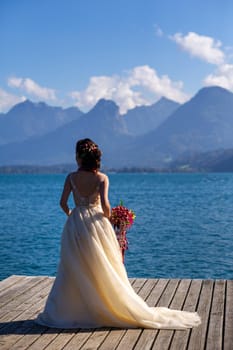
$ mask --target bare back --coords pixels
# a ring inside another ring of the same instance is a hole
[[[64,186],[60,202],[60,205],[68,216],[70,212],[67,203],[70,192],[72,192],[74,200],[76,206],[92,206],[101,205],[105,216],[110,217],[111,210],[110,205],[108,198],[108,190],[109,184],[108,177],[104,174],[100,172],[96,172],[82,171],[78,170],[77,172],[70,173],[67,177]]]
[[[99,173],[94,173],[86,171],[79,171],[70,174],[70,180],[73,194],[75,203],[77,206],[80,205],[99,204],[100,202],[100,185],[102,178]]]
[[[70,174],[70,180],[74,199],[76,206],[85,205],[101,205],[105,215],[108,217],[110,216],[110,206],[108,198],[108,177],[104,174],[100,172],[95,173],[86,171],[78,171]]]

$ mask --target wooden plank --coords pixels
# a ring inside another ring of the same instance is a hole
[[[29,349],[32,350],[42,350],[46,348],[46,346],[52,342],[62,330],[61,329],[49,328],[44,332],[36,339],[35,338],[32,344],[31,344]]]
[[[186,279],[179,281],[175,280],[171,280],[171,284],[172,282],[174,284],[173,293],[169,292],[170,298],[168,298],[169,303],[163,304],[160,305],[162,306],[166,306],[172,309],[176,309],[181,310],[183,306],[188,291],[191,283],[191,280],[187,279]],[[168,349],[171,343],[175,331],[173,330],[159,330],[159,332],[157,336],[153,345],[152,349],[158,349],[162,350],[164,349]]]
[[[92,329],[80,329],[74,336],[70,337],[69,341],[64,344],[64,349],[69,350],[73,349],[76,350],[83,349],[84,344],[85,344],[94,332],[96,330]],[[62,339],[62,334],[57,338]],[[49,346],[48,348],[45,349],[51,350]],[[52,350],[55,350],[55,348],[52,348]]]
[[[93,332],[92,333],[91,335],[81,348],[82,350],[99,349],[99,347],[104,341],[109,333],[109,328],[102,328],[104,329],[99,329]],[[70,348],[69,343],[67,348],[66,346],[65,349],[74,350],[76,350],[77,349],[75,343],[75,341],[73,341]]]
[[[18,282],[22,280],[26,279],[26,276],[23,276],[13,275],[1,281],[0,282],[0,292],[1,294],[3,290],[7,289]]]
[[[154,283],[153,287],[149,292],[148,294],[148,290],[144,295],[141,293],[138,294],[147,302],[149,306],[154,306],[158,301],[161,296],[163,290],[167,284],[169,280],[151,280],[155,282]],[[132,349],[136,347],[143,331],[145,330],[143,329],[131,329],[133,330],[128,330],[122,338],[117,348],[118,350],[123,349]],[[146,339],[145,338],[144,341],[143,345],[144,347],[146,343]]]
[[[223,337],[223,327],[224,311],[225,297],[225,293],[226,281],[224,280],[216,280],[214,284],[214,290],[212,303],[210,315],[209,326],[207,337],[206,350],[220,350],[222,349]]]
[[[143,329],[143,330],[134,348],[136,350],[149,350],[151,349],[155,339],[156,339],[157,333],[158,335],[158,330],[154,329]]]
[[[233,348],[233,280],[228,280],[226,283],[226,292],[225,311],[225,320],[224,325],[225,323],[224,336],[224,350],[232,350]]]
[[[170,279],[159,279],[156,284],[149,296],[148,295],[147,302],[150,307],[158,306],[167,288],[171,288],[167,286],[170,284]]]
[[[194,328],[191,333],[189,341],[189,350],[205,350],[206,336],[208,328],[209,315],[211,306],[213,289],[214,285],[214,281],[212,280],[203,280],[202,283],[202,287],[198,304],[197,311],[201,318],[202,323],[201,326]]]
[[[35,328],[35,323],[31,320],[24,320],[26,321],[17,322],[17,324],[14,320],[14,323],[15,329],[10,331],[4,335],[0,337],[0,346],[1,350],[4,350],[13,349],[15,346],[17,350],[16,344],[24,337],[25,334],[25,337],[30,337],[30,331],[34,326]],[[37,332],[36,336],[41,336],[39,335],[43,332],[43,328],[38,326],[35,331]],[[33,338],[29,344],[29,346],[32,341],[33,343]],[[24,345],[23,348],[27,348]]]
[[[137,294],[146,282],[148,280],[145,278],[137,278],[139,279],[135,279],[132,284],[133,288],[134,289]]]
[[[172,280],[176,282],[172,282],[171,280],[165,279],[160,279],[153,290],[149,296],[146,301],[147,301],[148,305],[153,307],[156,306],[162,306],[169,305],[171,298],[173,294],[176,289],[178,282],[178,280]],[[143,330],[136,344],[134,349],[137,350],[146,349],[144,350],[149,350],[154,342],[154,341],[158,334],[158,330],[154,329],[143,329]]]
[[[17,341],[13,344],[11,345],[10,349],[13,350],[21,350],[28,349],[28,348],[37,338],[41,336],[45,329],[45,327],[37,325],[32,321],[31,321],[25,333],[27,333],[22,336],[17,338]]]
[[[46,299],[48,293],[51,288],[51,284],[49,284],[41,290],[38,290],[38,292],[32,295],[30,299],[25,302],[25,306],[24,310],[20,305],[19,309],[14,310],[11,310],[9,305],[9,312],[6,317],[1,318],[1,321],[8,322],[15,320],[22,320],[30,315],[35,312],[39,312],[42,307],[44,306]]]
[[[38,313],[44,306],[48,293],[52,285],[50,285],[46,288],[45,288],[36,295],[32,297],[32,305],[28,304],[29,308],[19,314],[12,310],[12,314],[11,321],[7,323],[1,330],[0,328],[0,334],[2,334],[0,341],[0,346],[1,350],[7,349],[11,349],[15,343],[19,341],[24,335],[30,334],[30,331],[35,328],[37,333],[36,336],[40,336],[41,332],[46,330],[48,327],[42,327],[35,325],[34,321],[29,318],[34,318]]]
[[[100,345],[99,350],[109,350],[109,349],[113,350],[117,348],[117,346],[122,338],[126,332],[126,330],[118,329],[112,329],[108,334],[104,342]]]
[[[185,282],[185,280],[181,281],[177,279],[171,279],[166,286],[166,287],[161,295],[161,296],[156,305],[158,307],[169,307],[171,304],[173,300],[176,295],[177,288],[181,288]]]
[[[139,328],[137,329],[129,329],[125,332],[118,345],[117,346],[117,350],[123,350],[127,349],[128,350],[133,349],[136,343],[138,338],[140,335],[142,331],[143,330]],[[152,291],[157,283],[157,279],[148,279],[141,289],[138,293],[138,295],[146,301]]]
[[[41,283],[41,277],[29,277],[24,280],[20,281],[18,284],[13,286],[14,287],[4,291],[4,294],[1,295],[0,302],[0,308],[14,299],[20,295],[25,293],[28,289],[30,289],[35,285]]]
[[[79,331],[79,329],[62,329],[57,335],[45,348],[47,350],[57,350],[64,349],[64,348],[70,341]],[[79,349],[78,345],[77,344],[77,349]],[[38,347],[36,349],[40,350]],[[43,335],[42,336],[43,338]]]
[[[146,300],[157,283],[158,280],[156,279],[147,279],[145,283],[142,286],[136,293],[143,299]]]
[[[13,350],[15,345],[17,349],[26,348],[34,342],[41,334],[41,328],[43,332],[47,327],[41,327],[37,325],[33,322],[28,324],[27,322],[14,322],[7,323],[11,326],[15,326],[15,330],[13,331],[15,336],[9,340],[10,337],[8,337],[8,344],[10,340],[11,348]],[[39,306],[40,299],[42,299],[42,303],[44,304],[45,300],[50,289],[52,280],[47,277],[43,277],[45,278],[41,278],[41,283],[34,288],[30,289],[26,294],[22,300],[23,302],[19,307],[15,309],[15,304],[11,303],[12,310],[14,310],[14,314],[13,318],[17,320],[18,318],[22,317],[22,311],[24,311],[23,314],[25,317],[25,310],[29,309],[31,313],[33,309],[33,305]],[[19,331],[20,327],[22,327],[24,331]],[[5,328],[5,332],[7,335],[7,328]],[[16,342],[16,345],[12,344]],[[22,297],[22,295],[19,296]],[[12,312],[11,315],[12,318]]]
[[[139,329],[131,329],[127,330],[117,346],[116,350],[125,350],[125,349],[129,350],[134,349],[135,346],[141,334],[143,329],[137,328]]]
[[[88,350],[92,349],[107,350],[133,350],[159,350],[217,350],[221,349],[228,350],[233,350],[233,280],[228,281],[222,280],[162,280],[130,279],[134,289],[151,306],[168,306],[175,309],[182,309],[192,311],[196,308],[202,319],[202,325],[191,330],[182,331],[147,329],[98,329],[82,330],[76,329],[69,330],[53,329],[37,325],[32,320],[44,306],[47,296],[54,279],[43,277],[12,276],[0,282],[0,301],[4,300],[0,309],[1,322],[0,327],[0,350],[26,349],[31,350],[59,350],[63,349],[70,350]]]
[[[18,292],[18,288],[20,288],[20,286],[24,285],[27,280],[29,280],[30,279],[26,276],[22,277],[24,278],[20,278],[7,288],[3,288],[1,292],[0,290],[0,304],[1,306],[2,297],[3,299],[4,295],[8,295],[8,293],[13,293],[14,290],[16,296]]]
[[[38,338],[43,339],[42,333],[47,332],[53,337],[58,336],[55,334],[61,330],[48,329],[49,328],[35,324],[33,320],[29,320],[25,321],[14,321],[16,329],[13,333],[18,335],[13,338],[15,339],[10,339],[10,344],[16,343],[13,345],[11,345],[11,349],[18,348],[26,349],[29,345],[31,350],[33,344]],[[36,294],[34,289],[33,292],[33,296],[29,297],[21,306],[22,307],[18,308],[24,310],[23,314],[22,311],[15,319],[24,319],[32,317],[34,319],[38,312],[43,308],[49,292],[51,288],[54,278],[49,277],[45,277],[40,280],[45,283],[40,283],[40,290],[39,288]],[[34,347],[39,350],[43,349],[43,341],[39,347]],[[16,326],[18,322],[18,327]]]
[[[188,294],[184,305],[183,310],[188,311],[194,312],[196,310],[200,293],[202,285],[202,281],[200,280],[192,280],[191,286],[188,292]],[[171,342],[170,350],[175,350],[179,349],[180,350],[184,350],[188,347],[188,343],[190,335],[192,331],[192,330],[189,329],[184,331],[182,330],[176,330],[172,339],[172,344]]]
[[[4,317],[0,320],[6,323],[12,324],[11,323],[11,321],[18,320],[22,320],[26,318],[24,317],[30,317],[33,312],[39,312],[39,310],[43,307],[49,290],[50,290],[51,286],[49,284],[47,287],[42,290],[38,291],[38,293],[36,293],[31,297],[30,302],[26,302],[24,311],[20,310],[22,309],[16,310],[9,310],[9,312],[6,317]],[[0,332],[5,331],[6,329],[2,330],[0,328]]]
[[[42,289],[46,287],[51,285],[51,282],[48,277],[43,277],[45,278],[41,278],[40,282],[35,285],[31,288],[28,289],[22,294],[12,300],[11,300],[0,308],[0,315],[1,317],[6,314],[9,310],[20,310],[24,311],[27,304],[31,304],[31,298],[38,293],[40,293]]]
[[[43,298],[44,296],[44,288],[48,288],[48,291],[51,287],[51,283],[49,279],[45,277],[45,278],[41,279],[40,283],[37,284],[33,287],[27,290],[26,290],[24,294],[20,294],[19,297],[14,299],[10,302],[9,303],[4,305],[0,310],[1,316],[1,320],[5,322],[8,322],[16,318],[28,308],[29,308],[36,302],[37,304],[41,297]],[[21,301],[20,303],[17,301]],[[1,330],[1,325],[0,328]]]

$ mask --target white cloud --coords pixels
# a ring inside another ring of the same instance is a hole
[[[56,90],[45,87],[42,87],[36,83],[36,82],[29,78],[12,77],[8,79],[8,86],[15,88],[18,88],[24,91],[30,95],[31,95],[43,100],[52,100],[52,101],[56,100],[56,96],[55,91]]]
[[[21,96],[21,97],[11,94],[10,94],[2,89],[0,87],[0,112],[6,112],[12,107],[16,104],[22,102],[26,100],[25,96]]]
[[[117,76],[108,77],[106,76],[101,76],[97,77],[92,77],[86,90],[79,92],[72,92],[71,97],[75,99],[78,106],[86,108],[91,107],[101,98],[110,99],[114,100],[118,104],[120,108],[121,113],[125,112],[129,109],[139,105],[149,103],[144,99],[142,98],[140,93],[132,90],[128,80]]]
[[[155,32],[156,36],[161,37],[163,36],[163,32],[161,28],[156,24],[154,27],[155,28]]]
[[[21,87],[22,83],[23,85],[23,80],[22,78],[12,77],[8,79],[8,84],[10,87],[14,87],[18,88]]]
[[[233,65],[231,64],[223,64],[218,67],[217,71],[213,74],[208,75],[204,80],[204,85],[209,86],[215,85],[220,86],[229,90],[233,90]]]
[[[233,47],[225,47],[223,51],[221,42],[210,37],[206,36],[199,35],[193,32],[189,32],[186,36],[179,33],[174,34],[171,38],[173,40],[184,50],[188,52],[193,56],[197,57],[209,63],[213,64],[217,66],[214,72],[203,79],[204,86],[220,86],[229,90],[233,91],[233,64],[226,63],[228,59],[229,61],[233,56]]]
[[[142,66],[136,67],[122,76],[115,75],[110,77],[106,76],[101,76],[93,77],[90,79],[88,87],[83,91],[74,91],[69,94],[76,101],[75,104],[81,108],[90,108],[101,98],[112,99],[119,105],[121,114],[125,113],[129,109],[131,109],[137,106],[150,104],[160,97],[163,96],[175,100],[179,102],[183,102],[189,98],[182,90],[183,86],[182,82],[174,82],[167,76],[158,77],[157,71],[146,65]]]
[[[146,65],[144,66],[135,67],[132,71],[131,77],[132,81],[132,86],[142,86],[147,90],[151,92],[156,96],[159,97],[163,96],[171,99],[181,103],[187,100],[190,97],[182,91],[183,87],[182,81],[174,82],[166,75],[160,77],[154,69]]]
[[[209,63],[218,65],[223,63],[225,58],[224,52],[221,49],[222,44],[221,42],[210,37],[197,34],[198,33],[190,32],[185,36],[180,33],[176,33],[170,38],[175,41],[182,49],[188,52],[193,56],[197,57]]]

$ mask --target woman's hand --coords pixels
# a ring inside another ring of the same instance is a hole
[[[71,214],[72,210],[68,207],[67,203],[71,190],[72,190],[70,182],[70,176],[69,174],[66,178],[64,185],[64,186],[60,201],[60,205],[62,209],[66,214],[68,217]]]

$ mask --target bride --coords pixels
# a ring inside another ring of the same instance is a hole
[[[44,311],[35,320],[38,324],[58,328],[90,328],[107,327],[136,328],[183,329],[198,326],[201,322],[197,313],[174,310],[163,307],[149,307],[142,298],[137,295],[130,284],[122,259],[120,248],[111,224],[109,220],[111,211],[108,195],[109,180],[107,176],[99,171],[100,167],[101,152],[96,144],[89,139],[82,139],[76,143],[76,158],[79,170],[68,175],[65,182],[60,204],[68,218],[64,227],[61,243],[60,261],[56,278],[46,303]],[[69,196],[72,191],[75,207],[72,211],[67,204]]]

